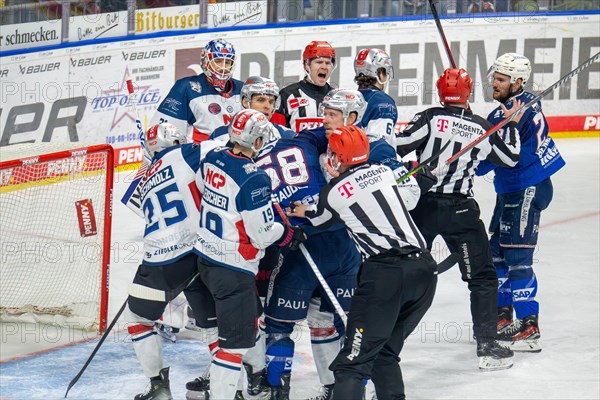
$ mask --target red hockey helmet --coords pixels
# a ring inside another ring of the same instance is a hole
[[[336,154],[338,163],[344,165],[354,165],[363,163],[368,160],[370,147],[368,139],[365,132],[360,128],[351,124],[350,126],[345,126],[334,131],[329,138],[329,149],[332,154]],[[336,170],[340,165],[336,166],[332,164]]]
[[[438,80],[436,85],[441,103],[466,103],[470,99],[473,83],[472,79],[464,69],[456,69],[448,68],[443,73]]]
[[[303,62],[306,65],[311,60],[315,58],[322,57],[326,57],[330,58],[335,67],[336,61],[336,53],[334,48],[326,41],[311,41],[305,48],[302,56]]]

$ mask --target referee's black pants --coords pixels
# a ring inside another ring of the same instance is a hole
[[[429,252],[406,255],[382,255],[371,258],[365,261],[359,273],[358,286],[352,298],[344,346],[330,367],[335,377],[334,400],[362,400],[364,392],[364,379],[372,379],[379,400],[397,400],[405,398],[399,356],[406,338],[415,328],[432,303],[437,281],[437,266]]]
[[[480,218],[480,210],[476,200],[462,195],[428,193],[421,197],[416,207],[411,211],[411,215],[425,239],[430,250],[434,239],[438,234],[442,237],[451,253],[456,253],[460,256],[459,265],[463,281],[467,282],[470,293],[471,312],[473,324],[473,332],[478,340],[496,339],[497,307],[497,276],[493,262],[487,234],[485,227]]]

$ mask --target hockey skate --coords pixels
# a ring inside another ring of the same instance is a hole
[[[329,384],[331,385],[325,385],[321,387],[320,394],[308,400],[331,400],[333,397],[334,388],[334,384]]]
[[[257,372],[253,372],[253,367],[247,364],[243,364],[244,368],[246,372],[248,384],[246,391],[250,399],[265,400],[269,399],[271,394],[271,388],[268,383],[266,375],[266,369],[263,369]]]
[[[498,308],[498,314],[497,331],[499,335],[503,334],[513,323],[513,306],[502,307]]]
[[[538,315],[534,314],[521,319],[516,319],[510,327],[501,334],[499,335],[499,339],[508,345],[511,350],[519,352],[541,352],[541,347],[539,343],[540,333],[538,323]]]
[[[136,395],[134,400],[173,400],[170,389],[169,376],[169,366],[160,370],[158,378],[151,379],[147,390],[143,393]]]
[[[281,382],[281,386],[271,387],[271,400],[289,400],[290,386],[291,375],[287,374],[284,374],[280,376]]]
[[[501,345],[495,340],[490,340],[486,341],[477,341],[477,355],[479,358],[479,369],[482,371],[493,371],[511,368],[513,364],[513,351],[508,348]]]
[[[201,376],[197,378],[192,381],[186,383],[186,387],[187,391],[186,396],[186,400],[209,400],[210,380],[210,376],[208,370]]]

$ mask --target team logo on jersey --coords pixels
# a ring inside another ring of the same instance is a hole
[[[209,185],[217,189],[218,189],[224,186],[226,182],[226,179],[224,175],[220,173],[216,172],[211,169],[207,169],[205,180]]]
[[[257,170],[257,168],[255,164],[245,164],[244,163],[243,168],[246,173],[246,174],[250,174],[256,172]]]
[[[446,133],[445,132],[449,125],[449,121],[445,119],[441,119],[441,118],[437,120],[436,127],[437,128],[439,132],[444,133]]]
[[[299,97],[301,98],[292,98],[288,100],[288,104],[290,108],[290,109],[294,109],[307,106],[310,103],[308,99],[303,97]]]
[[[354,188],[351,183],[348,181],[343,183],[338,187],[338,191],[342,197],[348,198],[354,195]]]
[[[228,113],[233,113],[234,110],[232,106],[230,105],[228,105],[226,109]]]
[[[209,112],[215,115],[219,114],[221,111],[221,107],[219,104],[215,103],[211,103],[208,107]]]
[[[175,112],[179,111],[182,103],[179,101],[174,99],[174,98],[169,97],[165,99],[163,104],[168,108]]]
[[[190,81],[190,85],[192,90],[198,93],[201,93],[202,91],[201,85],[198,82]]]

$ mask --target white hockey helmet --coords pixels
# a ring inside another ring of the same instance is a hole
[[[179,129],[174,125],[167,123],[161,123],[152,126],[146,131],[145,136],[144,145],[146,150],[150,156],[154,156],[158,152],[175,145],[179,144],[183,144],[187,142],[186,136],[180,133]]]
[[[230,141],[246,148],[251,149],[256,153],[263,146],[256,148],[255,145],[256,138],[262,138],[262,145],[269,141],[271,132],[269,128],[270,123],[262,112],[251,109],[244,109],[234,115],[228,129]]]
[[[241,96],[242,100],[246,98],[249,106],[253,95],[257,94],[266,95],[270,95],[274,96],[275,100],[275,110],[279,109],[280,101],[280,91],[279,87],[275,81],[271,79],[259,76],[252,76],[247,78],[241,90]]]
[[[354,66],[355,74],[357,77],[361,75],[375,78],[379,84],[383,85],[390,81],[394,76],[394,72],[391,59],[389,55],[384,50],[376,48],[366,48],[359,51],[354,61]],[[387,79],[382,82],[379,77],[379,73],[380,69],[384,69]]]
[[[357,114],[355,124],[360,122],[366,110],[367,104],[362,94],[358,90],[346,89],[333,89],[325,96],[320,106],[320,115],[324,114],[325,109],[333,109],[341,111],[344,121],[344,126],[351,113],[354,112]]]
[[[496,59],[488,72],[488,76],[491,80],[494,72],[509,76],[511,84],[516,82],[520,77],[522,80],[523,87],[529,79],[531,72],[531,64],[529,59],[522,55],[515,53],[506,53]]]

